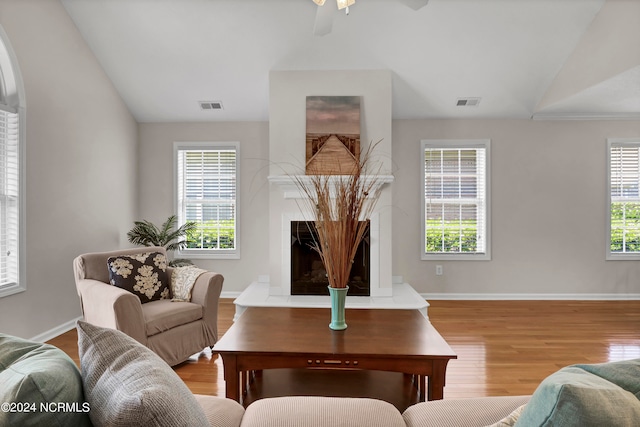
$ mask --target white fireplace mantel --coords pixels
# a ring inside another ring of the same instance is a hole
[[[310,189],[313,189],[312,176],[306,175],[272,175],[268,177],[269,182],[278,186],[282,189],[285,199],[302,199],[307,197],[304,190],[300,186],[301,184]],[[363,175],[361,178],[365,186],[366,186],[372,183],[371,191],[375,193],[379,191],[383,185],[393,182],[395,176],[391,175]],[[330,181],[333,176],[330,176],[329,179]],[[335,176],[337,180],[339,176]]]

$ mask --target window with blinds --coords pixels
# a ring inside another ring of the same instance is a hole
[[[18,286],[19,276],[18,244],[19,240],[19,161],[18,114],[6,111],[0,107],[0,291]]]
[[[619,259],[636,259],[640,258],[640,139],[636,140],[608,140],[609,210],[608,218],[609,222],[608,257]]]
[[[489,187],[488,183],[489,141],[422,141],[423,174],[423,259],[489,259],[489,236],[488,199]]]
[[[24,103],[23,88],[16,59],[4,30],[0,27],[0,297],[11,295],[26,290],[26,283],[24,279],[24,237],[21,224],[23,215],[22,208],[23,204],[21,179],[24,132],[23,131],[25,110]]]
[[[180,226],[188,221],[197,223],[196,230],[187,236],[187,248],[180,253],[190,256],[201,254],[207,256],[226,256],[237,257],[238,251],[237,203],[238,149],[237,144],[205,144],[176,144],[176,189],[178,218]]]

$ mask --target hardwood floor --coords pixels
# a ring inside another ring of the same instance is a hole
[[[532,394],[541,380],[563,366],[580,363],[595,363],[640,358],[640,301],[430,301],[429,316],[432,323],[458,355],[458,359],[450,361],[447,371],[447,382],[444,392],[445,398]],[[194,393],[224,396],[224,387],[222,359],[205,350],[174,369]],[[67,353],[78,363],[77,336],[75,329],[49,341]],[[221,299],[219,314],[219,329],[222,335],[231,325],[234,312],[232,299]]]

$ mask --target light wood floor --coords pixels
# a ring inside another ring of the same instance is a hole
[[[430,301],[429,319],[458,355],[458,359],[448,363],[447,382],[444,393],[445,398],[532,394],[541,380],[563,366],[579,363],[593,363],[640,358],[640,301]],[[221,358],[204,351],[174,369],[194,393],[224,396],[223,368]],[[76,331],[72,330],[48,342],[67,352],[78,363]],[[231,326],[234,308],[231,298],[220,301],[219,328],[221,335]]]

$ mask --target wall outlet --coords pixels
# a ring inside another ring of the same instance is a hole
[[[443,266],[441,265],[436,265],[436,275],[440,276],[443,275]]]

